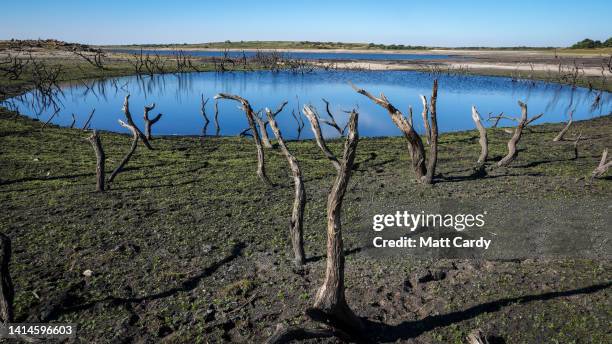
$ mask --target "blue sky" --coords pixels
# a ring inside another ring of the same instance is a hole
[[[465,1],[370,1],[322,0],[300,1],[261,0],[257,1],[233,0],[225,4],[221,1],[182,1],[136,0],[130,1],[20,0],[4,2],[0,15],[0,39],[19,38],[55,38],[67,41],[95,44],[154,43],[193,43],[230,40],[290,40],[366,42],[437,46],[566,46],[587,37],[604,40],[612,35],[612,0],[569,1],[563,0]]]

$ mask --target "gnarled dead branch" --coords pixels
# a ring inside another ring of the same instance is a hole
[[[303,111],[310,123],[317,144],[327,158],[329,159],[336,170],[340,171],[341,165],[334,154],[328,148],[322,134],[321,129],[319,122],[319,116],[314,107],[309,105],[304,105]]]
[[[322,98],[322,100],[325,104],[326,111],[330,119],[329,121],[327,120],[321,120],[321,122],[325,123],[333,128],[338,132],[340,136],[344,136],[347,126],[343,127],[345,128],[340,128],[340,127],[337,123],[330,109],[330,103],[326,99]]]
[[[268,121],[264,121],[264,120],[261,116],[261,111],[260,109],[257,113],[256,111],[254,118],[258,125],[260,130],[262,143],[265,148],[272,148],[272,145],[268,136],[267,129]]]
[[[301,135],[302,131],[305,125],[301,112],[298,109],[297,116],[295,110],[292,110],[292,117],[295,119],[296,123],[296,129],[297,133],[296,140],[298,140],[299,142]]]
[[[292,214],[290,222],[290,238],[294,254],[294,263],[297,267],[301,267],[305,262],[305,258],[303,240],[303,219],[306,200],[305,189],[300,167],[296,158],[288,150],[281,132],[274,117],[283,110],[287,102],[285,102],[274,112],[267,108],[265,110],[272,130],[278,142],[279,147],[285,156],[289,164],[293,176],[295,192]]]
[[[254,120],[255,115],[253,110],[249,102],[245,99],[239,96],[228,94],[220,93],[215,96],[215,100],[220,99],[227,99],[237,101],[241,103],[246,116],[256,145],[257,151],[258,162],[257,169],[257,174],[266,186],[274,186],[274,184],[270,181],[265,172],[265,159],[264,150],[261,141],[259,133],[256,126],[255,119]]]
[[[122,172],[124,167],[131,158],[136,149],[139,138],[138,131],[136,127],[128,124],[120,120],[117,120],[121,126],[130,130],[132,134],[133,138],[132,143],[130,149],[124,157],[120,163],[113,171],[108,180],[109,184],[113,182],[114,178],[121,172]]]
[[[105,188],[105,155],[98,132],[95,129],[92,134],[88,139],[91,143],[93,147],[96,157],[96,192],[104,192]]]
[[[429,124],[428,113],[429,111],[426,97],[424,95],[420,95],[420,98],[423,106],[422,115],[424,126],[426,141],[427,144],[430,144],[431,138],[431,130]]]
[[[488,144],[487,133],[486,129],[481,122],[481,118],[475,106],[472,106],[472,118],[479,132],[480,137],[479,142],[481,146],[481,153],[477,161],[478,164],[485,164],[488,154]]]
[[[41,131],[46,127],[59,112],[60,110],[58,107],[54,112],[43,125],[41,128]]]
[[[151,130],[152,126],[160,120],[162,116],[162,114],[160,113],[150,120],[149,116],[149,112],[155,108],[155,103],[152,104],[148,106],[144,106],[144,112],[143,116],[145,124],[145,135],[148,140],[152,140]]]
[[[571,110],[569,113],[569,119],[566,125],[558,134],[553,140],[553,142],[557,142],[562,140],[564,138],[563,137],[569,129],[573,122],[573,114],[574,110]]]
[[[350,116],[347,139],[346,137],[343,154],[333,186],[328,197],[327,208],[327,231],[326,270],[324,282],[316,294],[314,309],[323,313],[332,320],[332,325],[350,333],[361,333],[364,326],[348,305],[345,298],[344,275],[344,252],[341,227],[341,216],[342,204],[352,170],[359,138],[358,131],[358,113],[353,111]],[[338,159],[334,156],[332,161],[338,162]],[[313,131],[317,130],[313,126]]]
[[[608,150],[607,148],[603,151],[601,159],[598,166],[595,168],[591,174],[591,179],[602,177],[608,170],[612,165],[612,160],[608,161],[607,162]]]
[[[425,164],[426,155],[422,139],[414,129],[409,120],[403,115],[401,111],[391,104],[384,94],[381,93],[380,97],[376,97],[365,90],[358,88],[352,84],[351,85],[356,92],[365,96],[377,104],[386,109],[395,125],[402,131],[409,144],[408,148],[412,161],[412,165],[417,181],[421,183],[429,184],[433,182],[433,178],[437,161],[437,142],[433,142],[437,139],[437,115],[435,107],[436,105],[438,84],[436,79],[433,84],[432,93],[429,110],[431,119],[431,126],[428,130],[429,135],[431,135],[430,154],[430,160],[427,166]],[[424,114],[427,106],[425,99],[424,108]]]
[[[530,119],[528,119],[527,109],[527,105],[519,100],[518,103],[521,108],[521,117],[517,126],[514,131],[513,135],[507,144],[508,148],[508,152],[506,156],[500,160],[497,164],[498,167],[503,167],[507,166],[515,159],[518,154],[517,145],[521,138],[523,129],[530,123],[542,116],[542,114],[537,115]]]
[[[127,122],[128,125],[136,129],[137,132],[139,137],[147,148],[153,150],[153,148],[150,144],[148,139],[136,125],[133,120],[131,113],[129,109],[129,100],[130,94],[126,95],[122,109],[126,118]]]

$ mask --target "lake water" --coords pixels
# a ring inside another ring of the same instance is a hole
[[[317,60],[321,59],[328,60],[418,60],[425,60],[446,59],[450,55],[425,54],[389,53],[335,52],[310,52],[293,51],[289,52],[279,52],[286,58],[308,60]],[[201,57],[222,57],[226,54],[222,51],[207,50],[205,51],[188,50],[182,52],[192,56]],[[243,51],[228,51],[227,56],[233,58],[252,57],[256,55],[258,51],[250,50]],[[171,56],[177,54],[179,50],[143,50],[143,54],[157,54],[161,56]],[[114,49],[113,52],[135,54],[140,54],[141,49]]]
[[[319,71],[305,75],[286,72],[248,72],[218,73],[212,72],[123,77],[86,83],[79,82],[64,86],[60,112],[51,122],[65,126],[72,122],[71,112],[77,116],[77,128],[82,126],[92,108],[96,109],[91,128],[127,133],[126,129],[119,126],[116,120],[125,118],[121,110],[124,96],[129,93],[131,112],[137,123],[142,126],[143,106],[154,102],[158,105],[151,114],[164,113],[163,118],[152,128],[155,135],[200,135],[204,122],[200,112],[200,95],[211,99],[205,108],[211,121],[207,134],[214,134],[214,101],[211,97],[220,92],[237,94],[249,100],[256,111],[267,106],[274,109],[284,100],[290,101],[285,109],[277,118],[284,135],[289,139],[297,138],[296,123],[290,112],[307,103],[314,105],[322,117],[327,118],[321,97],[329,100],[337,121],[343,126],[349,116],[342,111],[357,108],[360,114],[359,127],[361,136],[391,136],[402,134],[392,122],[386,111],[352,89],[348,83],[350,81],[376,95],[383,92],[396,107],[406,113],[409,105],[413,105],[415,128],[422,133],[420,94],[430,96],[433,76],[426,73],[410,71]],[[519,116],[520,112],[517,99],[527,103],[530,117],[541,112],[545,115],[535,123],[567,121],[569,109],[575,109],[574,119],[587,119],[612,112],[612,94],[542,82],[521,81],[513,82],[508,78],[480,76],[438,75],[439,82],[438,103],[438,125],[441,132],[475,129],[471,116],[471,105],[476,105],[482,117],[486,118],[488,113]],[[245,116],[235,101],[219,100],[220,135],[237,135],[248,126]],[[30,116],[45,122],[54,111],[33,106],[34,94],[28,93],[20,97],[9,100],[7,104]],[[301,138],[312,138],[310,129],[307,123]],[[332,128],[324,126],[326,136],[338,136]],[[514,121],[502,120],[500,126],[514,126]],[[596,108],[591,106],[598,95],[601,100]]]

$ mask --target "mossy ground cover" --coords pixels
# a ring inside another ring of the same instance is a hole
[[[48,126],[41,131],[42,124],[0,107],[0,230],[13,240],[11,271],[15,286],[16,321],[78,322],[80,343],[149,342],[259,342],[270,335],[277,323],[308,324],[303,311],[311,305],[324,270],[326,197],[336,172],[312,141],[291,141],[289,147],[301,164],[306,185],[305,240],[308,263],[302,273],[293,271],[287,237],[293,190],[288,164],[278,149],[267,150],[266,169],[277,187],[268,189],[256,177],[255,147],[249,139],[229,137],[166,137],[153,140],[154,151],[140,145],[132,160],[106,193],[95,193],[95,158],[86,131]],[[348,301],[357,314],[368,319],[371,337],[384,342],[462,343],[467,332],[478,327],[505,343],[603,343],[612,341],[609,330],[611,265],[608,259],[541,258],[514,260],[471,260],[373,256],[357,228],[370,220],[363,216],[373,205],[382,203],[418,206],[424,202],[460,201],[489,204],[501,211],[510,199],[545,205],[550,202],[579,203],[597,210],[609,202],[612,185],[608,176],[588,184],[578,179],[589,174],[612,139],[612,117],[608,116],[575,123],[567,135],[568,139],[582,131],[578,158],[574,160],[573,141],[551,142],[563,124],[548,124],[527,128],[519,147],[519,158],[508,168],[496,170],[483,178],[473,178],[473,165],[480,151],[477,131],[442,134],[436,184],[431,188],[415,183],[403,137],[364,138],[359,142],[356,164],[343,209],[344,239],[347,252],[346,279]],[[131,66],[118,60],[101,70],[74,59],[66,61],[64,80],[131,74]],[[130,136],[101,132],[109,173],[129,148]],[[501,129],[489,129],[491,163],[504,155],[509,135]],[[446,277],[418,285],[406,283],[428,270],[443,270]],[[30,86],[26,78],[16,81],[0,80],[8,95],[15,95]],[[590,235],[590,222],[576,222],[576,235]],[[339,154],[343,142],[332,139],[330,149]],[[556,214],[572,222],[572,214]],[[83,276],[84,270],[92,270],[92,277]],[[390,120],[382,110],[380,120]]]
[[[335,171],[311,140],[288,143],[302,167],[306,185],[305,242],[309,263],[302,274],[293,272],[287,235],[293,191],[288,165],[278,149],[267,150],[267,172],[278,186],[268,190],[256,177],[255,147],[249,139],[228,137],[171,137],[154,139],[154,151],[140,145],[128,167],[105,193],[95,193],[95,158],[85,131],[48,126],[41,132],[41,123],[1,109],[0,120],[0,200],[2,207],[0,230],[13,238],[12,276],[16,287],[16,321],[78,322],[80,342],[218,342],[227,341],[258,342],[269,336],[277,323],[305,324],[304,310],[310,306],[324,270],[326,199]],[[575,179],[589,174],[612,137],[612,118],[608,116],[576,123],[569,135],[584,133],[577,160],[573,158],[572,142],[551,142],[563,124],[538,125],[528,129],[520,143],[520,155],[510,168],[494,171],[487,178],[468,178],[479,151],[477,131],[441,134],[438,182],[432,188],[413,183],[404,138],[363,138],[359,143],[355,169],[345,201],[343,219],[347,266],[347,299],[358,315],[369,318],[372,335],[380,341],[462,343],[467,332],[478,327],[508,343],[534,343],[609,342],[611,264],[608,260],[570,259],[535,259],[503,261],[397,258],[375,258],[368,254],[354,226],[374,196],[390,204],[418,204],[427,200],[460,199],[493,204],[511,198],[543,202],[568,200],[593,204],[609,202],[612,185],[607,177],[589,185]],[[109,173],[129,147],[128,135],[101,132]],[[405,281],[426,269],[443,269],[448,277],[409,289]],[[491,158],[503,156],[508,135],[501,129],[490,130]],[[339,154],[342,141],[332,140],[329,147]],[[88,269],[93,271],[91,278],[81,274]],[[589,223],[580,223],[584,231],[589,231]]]

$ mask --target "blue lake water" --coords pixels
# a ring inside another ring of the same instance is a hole
[[[427,54],[393,53],[374,53],[352,52],[312,52],[292,51],[290,52],[280,52],[283,57],[287,58],[307,60],[317,60],[321,59],[330,60],[424,60],[445,59],[450,55]],[[191,50],[187,51],[182,51],[186,54],[198,57],[223,57],[226,53],[222,51],[208,50]],[[258,52],[254,50],[235,51],[227,51],[227,56],[233,58],[241,58],[245,56],[248,58],[255,56]],[[178,53],[178,50],[143,50],[143,54],[148,54],[164,56],[174,55]],[[140,49],[112,49],[113,52],[136,54],[140,54]]]
[[[88,82],[86,87],[82,82],[65,85],[61,99],[61,109],[52,122],[66,127],[72,122],[71,112],[77,116],[77,127],[82,126],[92,108],[96,109],[91,128],[127,133],[126,129],[119,126],[116,120],[125,118],[121,110],[124,96],[130,93],[130,108],[136,123],[142,126],[143,106],[154,102],[158,105],[151,114],[164,113],[163,117],[153,128],[153,133],[159,135],[200,135],[204,122],[200,112],[200,95],[211,99],[205,108],[211,121],[207,134],[214,134],[214,101],[211,97],[220,92],[241,95],[250,101],[255,111],[267,107],[274,109],[284,100],[289,102],[286,108],[277,118],[284,135],[289,139],[296,139],[296,123],[290,112],[307,103],[316,106],[322,118],[327,118],[322,98],[329,100],[337,121],[342,125],[347,122],[347,115],[342,111],[357,108],[360,114],[359,127],[361,136],[392,136],[401,134],[392,122],[386,111],[352,89],[348,83],[350,81],[376,95],[383,92],[395,106],[406,114],[409,105],[413,105],[415,128],[422,133],[420,93],[429,97],[434,76],[426,73],[410,71],[319,71],[305,75],[286,72],[252,72],[215,73],[211,72],[124,77]],[[567,121],[569,109],[575,109],[574,119],[589,119],[612,111],[612,94],[549,83],[525,81],[512,82],[509,78],[480,76],[438,75],[439,84],[438,101],[438,125],[441,132],[475,129],[471,116],[471,106],[476,105],[482,117],[486,118],[488,113],[518,116],[521,111],[516,101],[520,100],[528,104],[529,116],[545,113],[536,123]],[[248,126],[245,116],[235,101],[219,100],[220,135],[237,135]],[[28,93],[18,98],[11,99],[6,103],[27,115],[46,121],[54,110],[37,108],[34,94]],[[307,123],[301,138],[312,138],[310,129]],[[338,136],[332,128],[324,126],[324,135]],[[514,126],[514,121],[502,120],[499,126]],[[593,103],[598,94],[601,100],[594,108]]]

